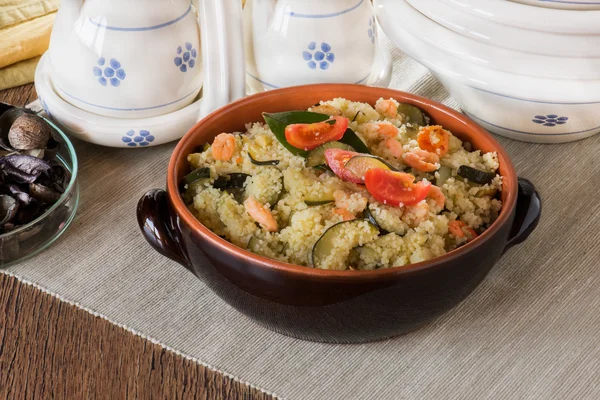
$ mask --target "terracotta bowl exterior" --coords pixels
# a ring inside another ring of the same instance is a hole
[[[227,105],[198,122],[182,139],[172,155],[167,175],[167,191],[153,190],[144,195],[138,204],[138,219],[143,233],[151,245],[164,255],[182,264],[200,278],[223,300],[258,323],[283,334],[307,340],[343,343],[371,341],[398,335],[419,327],[452,308],[473,291],[508,248],[525,240],[536,226],[541,214],[541,202],[535,189],[529,181],[519,179],[507,154],[491,135],[465,116],[443,105],[421,97],[390,89],[338,84],[323,84],[279,89],[251,96]],[[186,156],[222,132],[245,131],[244,124],[262,120],[262,113],[305,109],[318,102],[337,97],[373,104],[382,96],[415,105],[429,114],[435,124],[441,124],[461,139],[470,141],[477,150],[497,151],[504,183],[502,194],[503,208],[499,217],[489,229],[472,242],[441,257],[425,262],[402,267],[369,271],[327,271],[283,263],[253,254],[222,239],[203,226],[186,207],[178,191],[180,181],[189,171]]]

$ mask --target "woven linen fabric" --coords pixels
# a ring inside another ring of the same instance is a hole
[[[0,0],[0,29],[17,24],[57,11],[60,4],[60,0]]]
[[[533,181],[543,196],[544,210],[540,225],[527,241],[506,253],[475,292],[453,310],[423,328],[400,337],[368,344],[340,345],[313,343],[282,336],[257,325],[224,303],[201,282],[181,266],[159,255],[146,243],[138,229],[135,212],[137,200],[147,189],[164,187],[167,166],[174,144],[139,150],[105,148],[75,141],[80,161],[81,202],[77,217],[67,232],[49,250],[8,270],[181,352],[283,398],[296,399],[596,399],[600,398],[600,273],[600,203],[597,196],[600,185],[600,134],[587,140],[557,145],[530,144],[497,137],[512,158],[519,175]],[[394,49],[395,72],[392,87],[412,92],[458,107],[441,85],[421,66]]]

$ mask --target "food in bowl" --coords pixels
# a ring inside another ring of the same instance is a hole
[[[496,152],[481,153],[468,142],[463,142],[442,126],[428,125],[429,119],[418,107],[382,97],[374,105],[337,98],[329,101],[322,101],[305,111],[294,111],[263,115],[265,122],[249,122],[245,132],[223,133],[186,158],[192,170],[181,182],[182,197],[195,217],[210,230],[237,246],[266,257],[288,263],[328,270],[369,270],[407,265],[438,257],[476,238],[495,221],[501,209],[502,177],[498,174],[499,162]]]

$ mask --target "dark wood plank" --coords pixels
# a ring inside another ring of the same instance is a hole
[[[63,302],[14,278],[0,274],[0,399],[69,399],[98,398],[119,399],[132,398],[151,399],[271,399],[271,397],[164,349],[146,340],[76,307]]]
[[[0,91],[0,102],[4,102],[18,106],[23,106],[35,100],[37,96],[34,85],[32,84],[28,84],[16,88],[10,89],[4,91]]]
[[[0,399],[81,399],[85,398],[128,399],[272,399],[272,397],[197,364],[78,308],[70,305],[6,275],[0,274]],[[0,93],[0,101],[22,106],[34,100],[36,95],[33,85],[27,85]]]

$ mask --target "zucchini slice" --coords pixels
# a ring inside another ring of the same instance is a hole
[[[189,185],[200,179],[210,178],[210,168],[206,167],[202,167],[204,168],[199,168],[193,171],[187,175],[183,178],[182,183],[184,185]]]
[[[281,160],[259,160],[260,156],[260,152],[255,145],[250,145],[248,148],[248,154],[251,161],[254,165],[261,166],[275,166],[279,164]]]
[[[317,241],[313,247],[311,255],[311,259],[313,267],[318,268],[324,268],[324,264],[336,246],[335,245],[336,239],[339,239],[342,235],[343,231],[348,227],[353,228],[353,227],[360,228],[366,221],[368,224],[369,230],[371,235],[376,236],[379,232],[375,226],[364,219],[356,219],[358,220],[346,221],[335,224],[326,230],[323,234]],[[352,247],[356,247],[360,243],[355,243]]]
[[[345,150],[350,151],[356,151],[352,146],[336,141],[332,141],[319,146],[309,152],[306,159],[306,163],[307,167],[316,167],[322,165],[326,165],[326,160],[324,154],[325,150],[333,148]]]
[[[385,235],[389,233],[390,232],[384,229],[383,229],[369,208],[369,204],[367,204],[367,206],[363,212],[363,217],[366,219],[378,229],[379,229],[381,235]]]
[[[247,250],[257,254],[259,250],[259,240],[256,236],[252,236],[249,241],[247,245]]]
[[[438,173],[438,177],[436,177],[436,186],[440,187],[441,188],[446,181],[450,178],[452,177],[452,168],[445,166],[441,166],[439,170],[437,171]]]
[[[494,178],[495,178],[496,174],[479,170],[465,165],[461,165],[458,169],[457,174],[462,177],[470,181],[471,182],[483,185],[491,183]]]
[[[359,155],[361,156],[356,156],[347,161],[344,167],[351,172],[357,177],[363,180],[365,175],[368,170],[374,168],[378,168],[395,171],[396,169],[388,163],[379,157],[367,155]]]
[[[244,189],[244,185],[247,179],[250,175],[243,173],[231,173],[224,176],[219,176],[213,183],[213,187],[218,189],[223,190],[233,195],[234,199],[239,202],[243,201]]]
[[[426,121],[426,117],[423,111],[417,107],[413,105],[405,103],[400,103],[398,107],[398,112],[403,114],[408,117],[408,123],[415,124],[421,126],[425,126],[427,125]]]
[[[332,199],[330,200],[316,200],[312,201],[310,200],[306,200],[304,201],[307,206],[310,207],[324,205],[333,203],[335,201]]]

